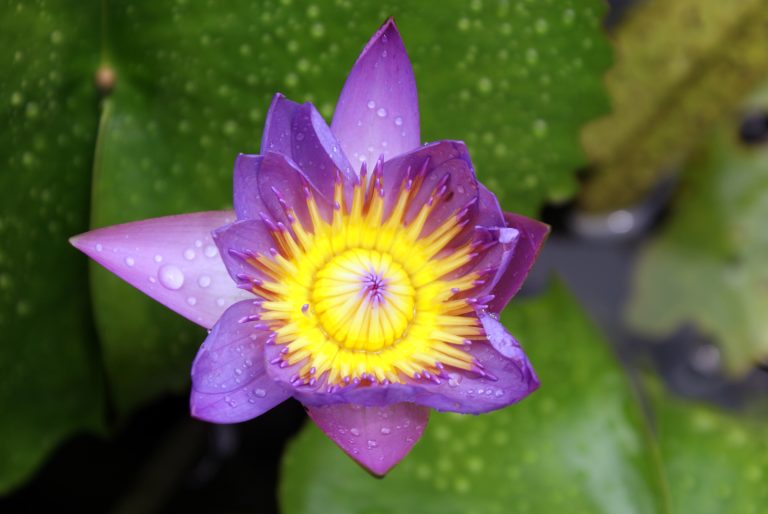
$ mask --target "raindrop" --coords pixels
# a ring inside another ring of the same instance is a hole
[[[354,427],[350,429],[350,433],[355,436],[359,436],[360,434],[360,430]]]
[[[162,262],[163,258],[161,255],[157,254],[154,256],[154,260],[157,264],[158,263]]]
[[[198,285],[202,288],[207,288],[211,283],[211,278],[207,275],[201,275],[198,279]]]
[[[198,300],[194,297],[188,297],[187,299],[187,303],[191,306],[192,306],[196,305],[197,301]]]
[[[167,288],[173,290],[177,290],[181,288],[184,282],[184,274],[176,265],[163,265],[158,272],[158,277],[162,285]]]
[[[209,245],[205,247],[204,253],[206,257],[211,258],[216,257],[218,254],[218,250],[215,245]]]
[[[95,248],[97,252],[101,252],[103,249],[103,248],[102,244],[96,244]]]
[[[397,116],[394,120],[395,125],[400,126],[404,125],[403,124],[403,119],[401,116]]]
[[[216,301],[217,305],[220,306],[220,307],[225,305],[226,304],[226,300],[223,298],[218,298]]]
[[[547,131],[547,122],[541,119],[536,119],[533,124],[533,134],[537,137],[542,137],[546,135]]]
[[[368,440],[367,443],[367,448],[370,450],[374,449],[378,447],[378,443],[374,440]]]
[[[493,89],[493,84],[490,78],[486,77],[481,77],[478,81],[477,86],[478,90],[482,93],[488,93]]]
[[[188,249],[184,251],[184,257],[188,260],[192,260],[194,259],[196,255],[195,251],[191,248]]]
[[[131,266],[131,267],[134,266],[135,262],[134,258],[130,257],[126,257],[125,260],[126,265]]]
[[[377,115],[382,118],[386,117],[387,115],[387,111],[386,109],[382,107],[377,110]]]
[[[374,109],[376,105],[375,101],[373,100],[369,100],[367,104],[368,108],[370,109]]]
[[[253,395],[259,398],[264,398],[266,395],[266,391],[263,389],[258,388],[253,390]]]
[[[380,432],[384,435],[388,435],[391,433],[391,429],[387,427],[382,427],[380,430]]]

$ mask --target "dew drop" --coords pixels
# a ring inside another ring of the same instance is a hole
[[[191,306],[192,306],[196,305],[197,301],[198,300],[194,297],[188,297],[187,299],[187,303]]]
[[[385,435],[389,435],[391,433],[391,429],[387,427],[382,427],[380,430],[381,434]]]
[[[199,239],[194,242],[195,247],[199,248],[202,247],[203,242]]]
[[[202,288],[207,288],[211,283],[211,278],[207,275],[201,275],[198,279],[198,285]]]
[[[354,427],[350,429],[350,433],[355,436],[359,436],[360,434],[360,430]]]
[[[220,306],[220,307],[225,305],[226,301],[224,298],[218,298],[216,301],[217,305]]]
[[[216,246],[214,245],[207,245],[204,251],[205,256],[209,258],[213,258],[217,256],[218,254],[218,250]]]
[[[394,121],[395,125],[400,126],[404,125],[403,124],[403,118],[400,116],[398,116],[394,118]]]
[[[181,288],[184,282],[184,274],[176,265],[163,265],[158,271],[158,277],[162,285],[167,288],[173,290],[177,290]]]
[[[266,395],[266,391],[263,389],[258,388],[253,390],[253,395],[259,398],[264,398]]]
[[[378,447],[378,443],[374,440],[373,441],[372,439],[367,441],[367,448],[370,450],[374,449]]]
[[[375,101],[373,100],[369,100],[367,104],[368,108],[370,109],[374,109],[376,105]]]
[[[163,258],[161,255],[157,254],[154,256],[154,260],[157,264],[158,263],[162,262]]]
[[[184,251],[184,257],[188,260],[192,260],[194,259],[196,255],[195,251],[191,248],[188,249]]]
[[[97,252],[101,252],[103,250],[103,246],[100,244],[96,244],[95,248]]]
[[[377,110],[377,115],[382,118],[386,117],[387,115],[387,111],[386,109],[382,107]]]
[[[131,267],[134,266],[135,262],[134,258],[130,257],[126,257],[125,260],[126,265],[131,266]]]

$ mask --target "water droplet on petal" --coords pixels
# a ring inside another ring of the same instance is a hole
[[[403,122],[403,118],[400,116],[398,116],[394,118],[394,121],[395,125],[400,126],[402,126]]]
[[[188,297],[187,299],[187,303],[191,306],[192,306],[196,305],[197,301],[198,300],[194,297]]]
[[[131,267],[134,266],[135,262],[134,258],[130,257],[126,257],[125,260],[126,265],[131,266]]]
[[[191,248],[188,249],[184,251],[184,257],[188,260],[192,260],[194,259],[196,255],[195,251]]]
[[[387,427],[382,427],[380,430],[380,432],[384,435],[388,435],[391,433],[391,429]]]
[[[373,100],[369,100],[367,104],[368,108],[370,109],[374,109],[376,105],[375,101]]]
[[[264,389],[258,388],[253,390],[253,395],[259,398],[263,398],[266,396],[266,392]]]
[[[162,285],[167,288],[173,290],[177,290],[181,288],[184,282],[184,274],[176,265],[163,265],[158,271],[158,277]]]
[[[154,260],[157,264],[158,263],[162,262],[163,258],[161,255],[157,254],[154,256]]]
[[[216,246],[214,245],[209,245],[205,247],[204,253],[206,257],[211,258],[216,257],[218,254],[218,250]]]
[[[95,249],[97,250],[95,251],[101,252],[103,250],[103,246],[100,244],[96,244]]]
[[[203,275],[198,278],[198,284],[201,288],[205,288],[209,286],[211,283],[211,279],[208,275]]]
[[[359,436],[360,434],[360,430],[354,427],[350,429],[350,433],[355,436]]]
[[[386,109],[382,107],[377,110],[377,115],[382,118],[386,117],[387,115],[387,111]]]

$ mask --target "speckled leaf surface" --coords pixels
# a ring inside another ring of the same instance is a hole
[[[768,442],[765,409],[760,412],[752,405],[750,412],[728,413],[702,405],[692,404],[666,395],[657,387],[651,387],[655,423],[666,477],[668,482],[671,511],[676,514],[719,514],[724,513],[757,514],[765,512],[768,501],[768,490],[765,486],[765,478],[768,474]]]
[[[86,263],[67,242],[68,235],[87,229],[90,188],[90,170],[97,119],[96,98],[91,85],[92,70],[97,57],[95,38],[84,37],[80,31],[96,22],[92,13],[69,9],[64,2],[4,2],[0,2],[0,61],[4,67],[0,79],[0,118],[4,129],[0,142],[0,192],[0,362],[0,494],[22,480],[59,440],[76,429],[101,427],[103,398],[89,306]]]
[[[670,167],[678,165],[689,152],[703,142],[711,129],[728,116],[747,94],[763,80],[768,64],[768,47],[764,44],[768,23],[768,0],[747,0],[732,2],[717,0],[650,0],[639,3],[628,15],[628,20],[618,28],[615,39],[616,63],[607,75],[606,82],[612,99],[613,113],[588,125],[584,133],[584,145],[597,173],[582,192],[582,204],[593,210],[608,210],[627,206],[639,200]]]
[[[681,197],[667,224],[641,256],[636,273],[632,298],[628,310],[628,319],[636,330],[658,337],[666,336],[686,323],[694,324],[721,346],[727,367],[736,374],[749,371],[755,361],[768,358],[768,292],[765,286],[768,281],[768,232],[764,221],[768,218],[768,144],[746,144],[738,139],[740,116],[722,126],[706,148],[684,171]],[[743,106],[742,113],[768,113],[768,88],[763,88]]]
[[[452,414],[433,414],[424,436],[411,453],[383,480],[374,479],[341,452],[315,426],[308,425],[289,448],[284,461],[280,501],[286,514],[332,513],[393,513],[404,512],[480,514],[522,512],[608,513],[612,514],[666,512],[655,451],[623,372],[571,296],[560,286],[537,299],[514,302],[504,313],[503,322],[523,344],[541,378],[542,388],[521,404],[498,412],[475,417]]]
[[[532,214],[546,198],[564,198],[574,193],[573,171],[584,162],[577,135],[581,124],[606,110],[600,77],[608,64],[609,52],[599,25],[605,7],[599,0],[492,2],[450,0],[437,5],[427,2],[366,3],[343,1],[308,4],[283,0],[278,2],[107,2],[105,62],[117,72],[117,85],[104,110],[94,182],[93,226],[101,226],[159,215],[227,207],[231,202],[231,170],[237,152],[256,153],[267,107],[274,92],[281,91],[296,101],[312,101],[329,120],[348,71],[368,38],[389,15],[395,16],[412,59],[420,94],[423,140],[466,139],[480,175],[499,196],[507,209]],[[189,364],[204,334],[98,269],[92,275],[96,317],[118,410],[122,412],[161,389],[184,386]]]

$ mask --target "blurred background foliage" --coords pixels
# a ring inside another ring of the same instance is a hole
[[[520,406],[480,417],[436,414],[416,450],[383,481],[370,478],[309,424],[289,447],[282,467],[280,500],[285,513],[492,512],[761,512],[766,500],[765,407],[759,391],[714,405],[675,396],[655,372],[647,340],[670,341],[686,326],[712,341],[716,368],[708,380],[751,384],[768,356],[767,274],[768,145],[768,71],[768,0],[645,0],[630,8],[607,36],[602,24],[607,9],[601,0],[484,0],[427,2],[135,0],[74,3],[63,0],[0,0],[0,113],[7,129],[0,141],[0,334],[0,495],[22,485],[61,442],[82,431],[123,439],[147,406],[171,393],[182,408],[164,416],[183,419],[189,366],[205,331],[159,306],[78,255],[67,243],[68,236],[99,226],[174,213],[231,207],[231,165],[238,152],[256,153],[270,97],[278,90],[297,101],[312,101],[328,120],[346,75],[362,46],[385,18],[395,16],[412,59],[419,89],[423,140],[460,139],[467,141],[481,179],[498,195],[505,209],[545,217],[556,226],[553,240],[527,292],[536,297],[514,300],[503,319],[529,352],[545,386]],[[190,457],[213,445],[221,459],[234,459],[230,432],[212,429],[214,442],[206,442],[201,425],[187,420],[162,437],[165,449],[139,445],[133,489],[102,500],[96,511],[145,512],[206,509],[205,504],[174,503],[167,489],[185,487],[167,477],[203,468]],[[614,251],[583,225],[602,226],[633,256],[626,318],[602,319],[594,291],[617,278],[594,266],[575,296],[547,273],[571,265],[560,241],[594,252]],[[249,423],[260,436],[279,441],[271,457],[254,451],[245,455],[274,476],[281,443],[298,424],[295,412],[281,410]],[[208,512],[253,512],[229,495]],[[610,336],[623,358],[620,363],[578,301]],[[261,486],[233,480],[244,496],[272,487],[274,477]],[[158,440],[152,433],[140,433],[138,440]]]

